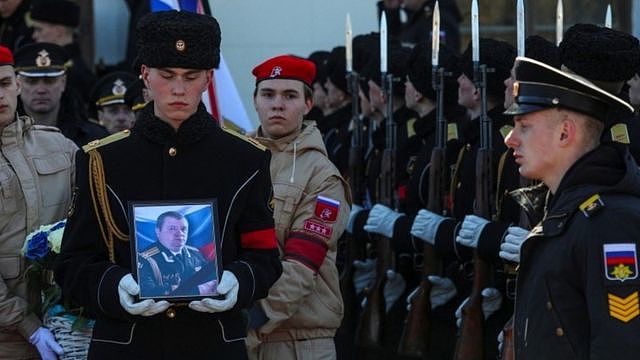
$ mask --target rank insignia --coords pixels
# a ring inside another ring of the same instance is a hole
[[[339,210],[340,202],[336,200],[326,197],[318,196],[316,202],[315,210],[314,212],[316,217],[326,222],[332,222],[336,221]]]
[[[604,254],[604,260],[606,272],[606,278],[610,280],[617,280],[622,282],[631,279],[637,279],[638,273],[636,247],[635,243],[616,243],[612,244],[603,244]]]
[[[316,234],[328,239],[331,238],[332,230],[332,228],[323,224],[314,221],[310,219],[304,221],[304,230],[308,231],[308,232]]]
[[[586,218],[593,216],[599,210],[604,207],[604,203],[600,197],[599,194],[595,194],[583,202],[579,207],[579,208]]]
[[[624,298],[608,293],[608,302],[609,312],[610,316],[623,322],[626,323],[632,320],[640,315],[640,310],[638,293],[637,291]]]
[[[625,144],[630,144],[630,140],[629,133],[627,127],[627,125],[623,123],[619,123],[611,127],[610,131],[611,135],[611,138],[613,141]]]

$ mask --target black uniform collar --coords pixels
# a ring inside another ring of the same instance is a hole
[[[428,137],[432,133],[436,130],[436,110],[434,109],[426,115],[422,117],[415,121],[414,125],[414,129],[417,136],[423,139]]]
[[[188,119],[181,124],[176,132],[168,123],[161,120],[155,116],[153,102],[149,102],[142,111],[139,118],[134,125],[134,132],[138,132],[153,142],[160,144],[189,144],[197,142],[211,130],[217,126],[210,114],[206,110],[204,105],[200,103],[197,111]]]

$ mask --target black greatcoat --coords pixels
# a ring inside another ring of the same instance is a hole
[[[247,358],[244,342],[247,321],[242,310],[265,296],[282,271],[275,239],[274,225],[268,204],[271,192],[269,165],[270,154],[223,130],[215,124],[202,105],[195,114],[184,122],[177,131],[154,116],[152,103],[147,105],[128,137],[96,149],[102,156],[109,200],[115,223],[125,233],[129,233],[127,202],[134,201],[196,199],[217,198],[223,269],[233,272],[240,283],[237,304],[229,311],[213,314],[197,312],[185,306],[176,306],[173,319],[162,313],[151,317],[131,316],[120,306],[117,288],[120,279],[131,271],[130,243],[115,239],[115,265],[110,262],[98,225],[88,186],[88,156],[80,151],[77,156],[76,183],[77,200],[65,230],[62,251],[57,260],[55,270],[56,281],[62,286],[64,295],[84,307],[96,321],[89,353],[89,359],[197,359],[218,357],[241,359]]]
[[[640,170],[625,147],[619,144],[607,144],[599,147],[579,159],[565,174],[553,198],[546,203],[547,211],[541,223],[536,226],[522,246],[520,267],[517,283],[514,332],[517,360],[541,359],[637,359],[640,352],[640,323],[638,301],[640,282],[637,269],[638,257],[637,253],[640,234]],[[609,250],[613,244],[622,244],[627,250],[625,270],[621,272],[615,261],[606,267],[607,258],[614,259]],[[597,194],[601,201],[585,201]],[[586,203],[592,203],[582,211],[579,206]]]

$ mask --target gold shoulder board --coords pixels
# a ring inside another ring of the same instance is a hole
[[[98,148],[105,145],[121,140],[129,136],[130,134],[130,130],[122,130],[122,131],[115,133],[101,139],[94,140],[83,146],[82,147],[83,151],[86,153],[90,151]]]
[[[458,132],[458,128],[457,123],[448,123],[447,126],[447,141],[454,140],[458,140],[459,137]]]
[[[160,250],[158,247],[154,246],[146,250],[139,254],[142,256],[142,257],[147,258],[152,256],[160,252]]]
[[[499,130],[504,140],[506,138],[508,134],[512,131],[513,127],[514,126],[507,125],[505,125],[501,127],[500,130]]]
[[[627,127],[627,125],[623,123],[619,123],[611,127],[610,131],[611,135],[611,138],[613,141],[625,144],[630,144],[630,140],[629,133]]]
[[[254,139],[253,139],[228,128],[222,127],[223,130],[227,133],[245,141],[251,144],[257,148],[263,151],[266,151],[266,147]]]

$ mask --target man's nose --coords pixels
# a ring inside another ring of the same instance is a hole
[[[512,129],[507,135],[504,140],[505,145],[509,148],[514,149],[517,145],[517,138],[516,140],[514,129]]]

